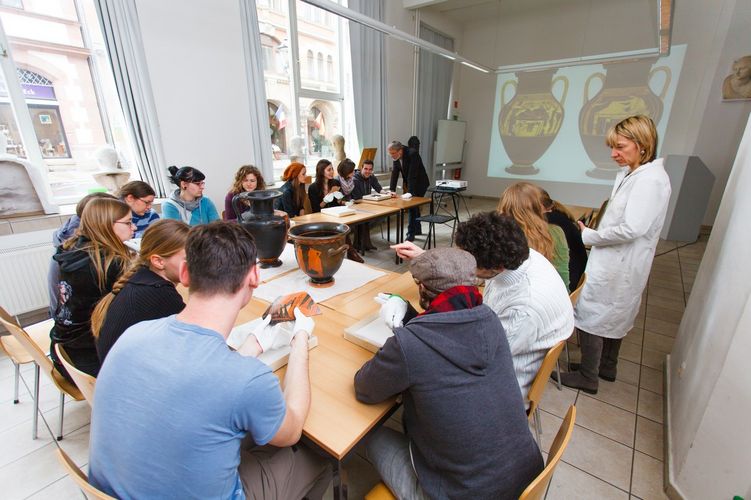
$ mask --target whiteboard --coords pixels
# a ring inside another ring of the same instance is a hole
[[[439,120],[436,135],[436,144],[434,164],[453,163],[459,163],[463,161],[463,153],[465,138],[466,122],[453,120]]]

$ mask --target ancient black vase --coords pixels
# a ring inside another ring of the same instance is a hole
[[[232,206],[238,216],[238,222],[251,232],[254,237],[261,268],[277,267],[283,263],[278,257],[282,254],[286,244],[289,221],[287,216],[277,215],[273,210],[274,200],[283,194],[277,190],[258,190],[260,191],[244,192],[234,196],[232,200]],[[250,210],[248,211],[247,202],[250,202]]]

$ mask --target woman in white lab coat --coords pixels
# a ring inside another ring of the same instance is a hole
[[[655,125],[649,117],[638,115],[623,120],[608,132],[606,143],[612,149],[611,158],[623,167],[617,175],[608,205],[596,231],[580,224],[583,242],[592,247],[586,268],[587,280],[575,309],[575,326],[579,330],[582,358],[580,367],[571,366],[576,370],[562,375],[562,384],[594,394],[598,391],[598,377],[610,381],[615,381],[619,347],[623,337],[631,330],[640,306],[641,296],[649,275],[656,247],[666,214],[671,187],[661,159],[656,159],[657,137]]]

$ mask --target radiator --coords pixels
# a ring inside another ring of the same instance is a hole
[[[0,248],[0,305],[12,315],[16,315],[49,307],[49,297],[47,285],[47,276],[50,260],[55,248],[48,238],[48,242],[8,248]]]

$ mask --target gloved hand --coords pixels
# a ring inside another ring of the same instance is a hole
[[[252,335],[255,336],[263,352],[288,345],[291,341],[291,334],[288,329],[281,328],[279,324],[272,326],[269,325],[272,316],[269,314],[252,330]]]
[[[340,200],[344,198],[344,194],[343,193],[339,191],[336,191],[331,193],[337,200]]]
[[[323,199],[323,200],[325,203],[329,203],[333,202],[335,193],[333,192],[329,192]]]
[[[315,325],[315,323],[313,319],[304,315],[299,308],[295,308],[294,313],[295,319],[295,323],[293,329],[293,336],[297,334],[298,332],[303,331],[307,333],[308,337],[312,335]]]
[[[381,304],[381,306],[379,314],[389,328],[393,329],[394,328],[403,326],[403,321],[408,309],[408,304],[401,296],[384,293],[380,293],[373,299],[377,302]]]
[[[411,199],[413,195],[412,194],[408,192],[409,193],[404,193],[401,197],[401,198],[406,200]]]

